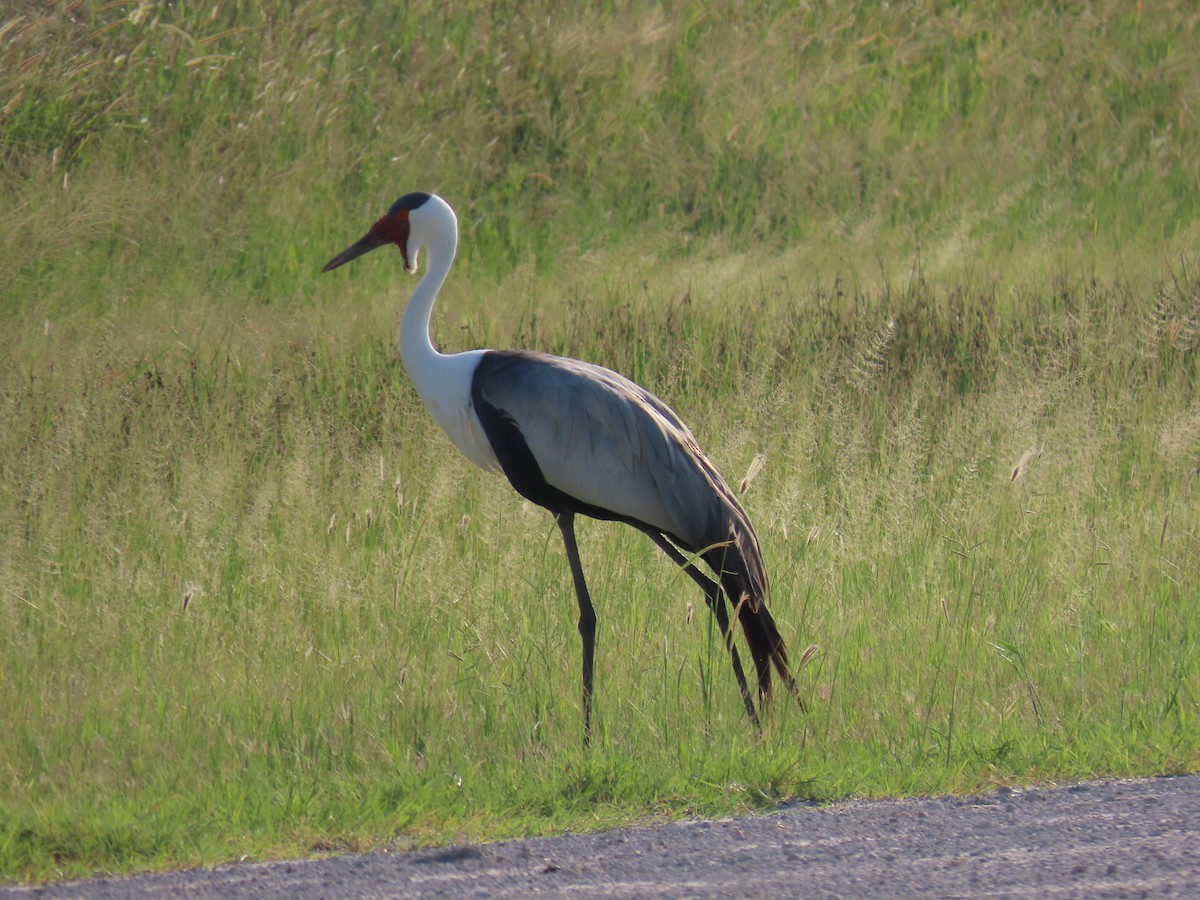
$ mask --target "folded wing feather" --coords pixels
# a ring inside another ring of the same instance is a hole
[[[579,361],[524,351],[494,351],[489,354],[488,377],[477,389],[481,397],[509,417],[520,431],[548,484],[583,502],[660,529],[694,551],[731,538],[731,531],[746,531],[753,542],[753,532],[733,494],[700,449],[692,433],[668,406],[632,381],[608,369]]]

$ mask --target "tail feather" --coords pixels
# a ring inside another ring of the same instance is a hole
[[[757,612],[752,610],[749,603],[742,602],[739,607],[738,616],[757,670],[760,696],[768,696],[771,690],[772,665],[783,682],[794,695],[797,691],[791,672],[786,647],[774,621],[765,604],[759,603]]]
[[[780,678],[791,690],[795,690],[785,643],[763,599],[752,595],[738,579],[727,575],[721,582],[731,600],[736,597],[735,609],[757,671],[759,692],[763,697],[770,694],[772,683],[772,666],[778,673]]]
[[[772,668],[803,709],[804,705],[792,674],[786,647],[766,603],[769,587],[765,564],[757,537],[746,513],[733,493],[711,466],[704,460],[714,492],[715,507],[700,536],[711,542],[701,556],[716,575],[722,589],[732,604],[756,667],[760,697],[769,696],[772,685]]]
[[[760,697],[769,696],[772,686],[772,667],[791,694],[800,700],[799,693],[792,675],[785,643],[765,602],[765,578],[755,577],[759,573],[766,573],[752,531],[748,540],[736,540],[728,545],[705,554],[706,561],[718,575],[721,586],[732,603],[756,669]]]

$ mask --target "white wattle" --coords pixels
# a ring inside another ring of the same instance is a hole
[[[473,373],[486,350],[476,350],[453,354],[441,354],[431,342],[429,331],[433,304],[453,262],[457,244],[457,221],[452,209],[438,197],[432,196],[410,215],[414,234],[410,241],[410,251],[416,261],[415,239],[423,239],[426,252],[426,270],[408,304],[401,321],[399,333],[400,352],[405,369],[417,392],[437,423],[466,457],[485,470],[499,470],[500,466],[470,401]]]

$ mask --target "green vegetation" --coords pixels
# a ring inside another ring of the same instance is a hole
[[[1189,4],[923,5],[628,4],[300,2],[177,3],[8,3],[0,31],[0,879],[33,879],[370,846],[475,839],[768,807],[782,798],[965,791],[1002,783],[1200,768],[1200,395],[1200,283],[1192,254],[1200,233],[1200,22]],[[601,362],[634,376],[677,408],[733,483],[761,453],[767,464],[745,495],[773,573],[773,606],[794,654],[820,647],[799,675],[808,715],[779,698],[760,738],[750,728],[699,592],[636,532],[581,522],[581,543],[600,618],[596,747],[582,751],[574,597],[553,522],[454,454],[408,386],[393,345],[397,311],[412,283],[383,251],[331,276],[317,272],[405,190],[437,189],[459,210],[464,246],[434,323],[442,347],[530,346]]]

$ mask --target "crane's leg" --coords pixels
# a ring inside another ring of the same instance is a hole
[[[750,693],[737,649],[733,641],[724,595],[717,583],[693,566],[661,533],[648,529],[642,529],[670,559],[682,568],[704,592],[707,604],[715,616],[722,636],[730,652],[733,667],[743,701],[748,715],[755,727],[761,730],[761,724]]]
[[[556,520],[562,534],[576,592],[580,614],[578,626],[582,641],[582,698],[584,718],[584,745],[589,747],[591,738],[591,711],[593,691],[593,670],[596,615],[590,599],[579,556],[574,529],[574,514],[569,512],[556,514]]]

